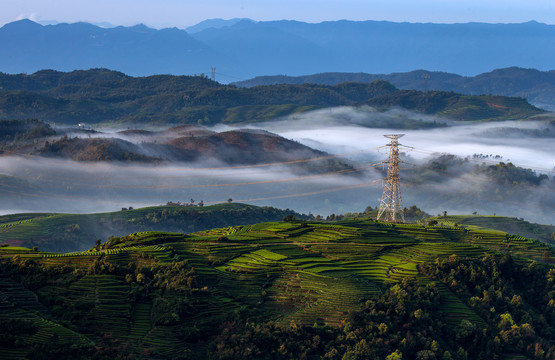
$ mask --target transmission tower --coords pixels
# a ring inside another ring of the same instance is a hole
[[[422,74],[423,84],[423,91],[428,91],[428,80],[430,77],[429,73],[424,73]]]
[[[211,67],[211,80],[214,81],[215,81],[216,75],[216,67]]]
[[[391,135],[383,135],[392,141],[385,146],[389,147],[389,155],[388,160],[383,163],[388,165],[386,178],[384,182],[384,187],[377,218],[378,221],[385,214],[384,221],[391,222],[404,222],[404,214],[400,189],[399,164],[399,144],[398,139],[405,134],[393,134]]]

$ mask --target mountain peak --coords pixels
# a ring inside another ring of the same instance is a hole
[[[188,27],[185,29],[189,34],[193,34],[210,28],[220,29],[220,28],[232,26],[242,21],[247,20],[253,22],[253,20],[246,18],[239,18],[227,19],[229,20],[218,18],[208,19],[201,22],[195,25]]]
[[[26,18],[27,19],[23,19],[11,22],[4,25],[1,29],[8,30],[32,30],[44,27],[42,25],[38,23]]]
[[[151,28],[142,23],[132,26],[128,28],[130,29],[137,30],[150,30]]]

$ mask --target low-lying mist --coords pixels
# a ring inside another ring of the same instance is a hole
[[[405,134],[400,140],[403,161],[401,178],[404,205],[416,204],[432,214],[443,212],[493,214],[526,218],[530,220],[548,223],[555,223],[555,136],[554,117],[549,115],[540,120],[518,120],[498,122],[458,122],[396,109],[380,112],[368,107],[358,108],[342,107],[299,114],[275,121],[254,125],[320,150],[332,153],[355,153],[360,150],[365,154],[351,157],[363,162],[374,162],[386,160],[388,139],[382,136],[386,134]],[[472,173],[476,167],[494,165],[501,162],[511,163],[516,166],[531,170],[538,175],[545,174],[550,178],[537,185],[526,184],[499,184],[486,176]],[[442,181],[412,183],[402,177],[420,171],[434,158],[443,154],[452,154],[469,161],[462,172],[452,168],[444,172]],[[416,129],[415,122],[438,125],[430,129],[426,125]],[[394,127],[378,127],[390,120]],[[409,119],[407,129],[402,129],[404,119]],[[381,197],[381,189],[377,189],[377,198]],[[370,205],[375,207],[379,204],[379,200]]]
[[[415,149],[405,148],[412,158],[422,159],[432,153],[447,153],[464,157],[476,154],[503,156],[501,161],[510,162],[520,166],[538,168],[540,172],[555,172],[555,128],[553,124],[555,117],[544,120],[518,120],[498,122],[458,122],[427,115],[417,114],[401,109],[395,109],[382,113],[368,107],[357,108],[342,107],[315,111],[305,114],[299,114],[288,118],[256,125],[290,139],[296,140],[312,147],[333,153],[381,147],[389,141],[382,135],[389,134],[406,134],[399,142]],[[412,130],[412,124],[408,128],[402,129],[403,119],[429,124],[432,123],[448,125],[439,127]],[[507,129],[524,130],[519,137],[502,135]],[[377,126],[374,119],[378,119],[380,124],[389,122],[398,126]]]
[[[357,176],[341,171],[327,171],[316,174],[298,174],[288,164],[264,165],[239,165],[216,161],[142,163],[138,162],[85,162],[36,156],[0,156],[0,213],[29,212],[76,212],[80,213],[114,211],[131,206],[135,208],[163,204],[169,201],[219,203],[229,200],[292,209],[299,212],[326,215],[364,210],[368,206],[377,207],[381,198],[383,173],[377,163],[386,160],[388,140],[382,135],[396,133],[406,134],[401,139],[404,165],[401,176],[403,200],[406,207],[415,204],[428,213],[470,213],[506,215],[549,224],[555,223],[555,188],[553,179],[555,162],[555,143],[549,133],[552,120],[528,120],[482,123],[460,123],[400,110],[380,112],[370,108],[355,108],[341,107],[300,114],[270,122],[248,125],[251,129],[266,130],[311,147],[349,160],[361,173]],[[477,172],[477,167],[496,164],[502,161],[549,176],[537,184],[527,183],[511,184],[495,182],[486,172]],[[448,153],[467,159],[465,165],[447,167],[427,178],[432,159]],[[140,131],[121,133],[114,132],[92,134],[91,137],[116,137],[139,145],[152,135]],[[220,125],[210,130],[218,131],[245,128]],[[518,136],[503,136],[507,131]],[[258,153],[264,149],[250,149]]]
[[[0,164],[5,176],[0,176],[0,190],[3,196],[0,211],[5,214],[16,211],[49,212],[93,212],[118,210],[122,207],[139,207],[163,204],[169,201],[189,202],[193,198],[197,204],[201,200],[206,204],[225,202],[230,198],[234,201],[288,208],[303,212],[314,212],[317,208],[322,213],[348,211],[343,204],[356,202],[359,209],[371,201],[357,201],[360,187],[366,183],[379,179],[379,175],[370,167],[362,176],[345,176],[340,170],[319,174],[299,175],[292,172],[285,166],[239,167],[214,166],[206,167],[198,163],[193,167],[189,164],[156,165],[112,163],[85,163],[68,160],[16,157],[1,157]]]

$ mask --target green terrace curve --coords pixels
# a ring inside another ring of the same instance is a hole
[[[449,225],[433,227],[410,224],[392,224],[363,219],[332,223],[294,221],[270,222],[251,225],[225,227],[188,234],[147,231],[116,237],[87,251],[64,253],[41,252],[22,247],[0,246],[0,256],[6,264],[0,278],[0,318],[27,321],[35,328],[34,333],[11,345],[0,345],[0,359],[22,358],[32,346],[48,343],[55,332],[57,341],[87,344],[105,344],[107,335],[114,341],[127,344],[131,351],[158,358],[183,358],[201,356],[209,350],[208,342],[216,336],[223,319],[245,316],[253,322],[271,322],[277,326],[343,327],[349,316],[373,299],[388,293],[392,287],[412,281],[420,286],[435,286],[440,301],[438,309],[448,327],[459,329],[462,321],[469,321],[479,329],[486,329],[488,321],[455,291],[453,285],[431,277],[421,270],[420,265],[441,264],[441,260],[480,259],[489,254],[498,255],[511,254],[516,264],[553,264],[555,250],[542,242],[498,231]],[[30,270],[21,278],[25,286],[14,280],[14,269],[22,263]]]

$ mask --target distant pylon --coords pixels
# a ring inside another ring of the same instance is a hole
[[[214,81],[215,81],[216,75],[216,69],[215,67],[211,67],[211,80]]]
[[[428,91],[428,80],[430,77],[429,73],[424,73],[422,74],[423,84],[423,91]]]
[[[394,134],[390,135],[383,135],[391,140],[390,144],[385,145],[389,147],[389,155],[388,160],[383,163],[388,165],[386,178],[384,183],[384,187],[378,213],[377,220],[380,220],[383,214],[385,213],[385,217],[384,221],[391,222],[404,222],[404,214],[400,187],[399,166],[399,144],[398,139],[405,134]]]

